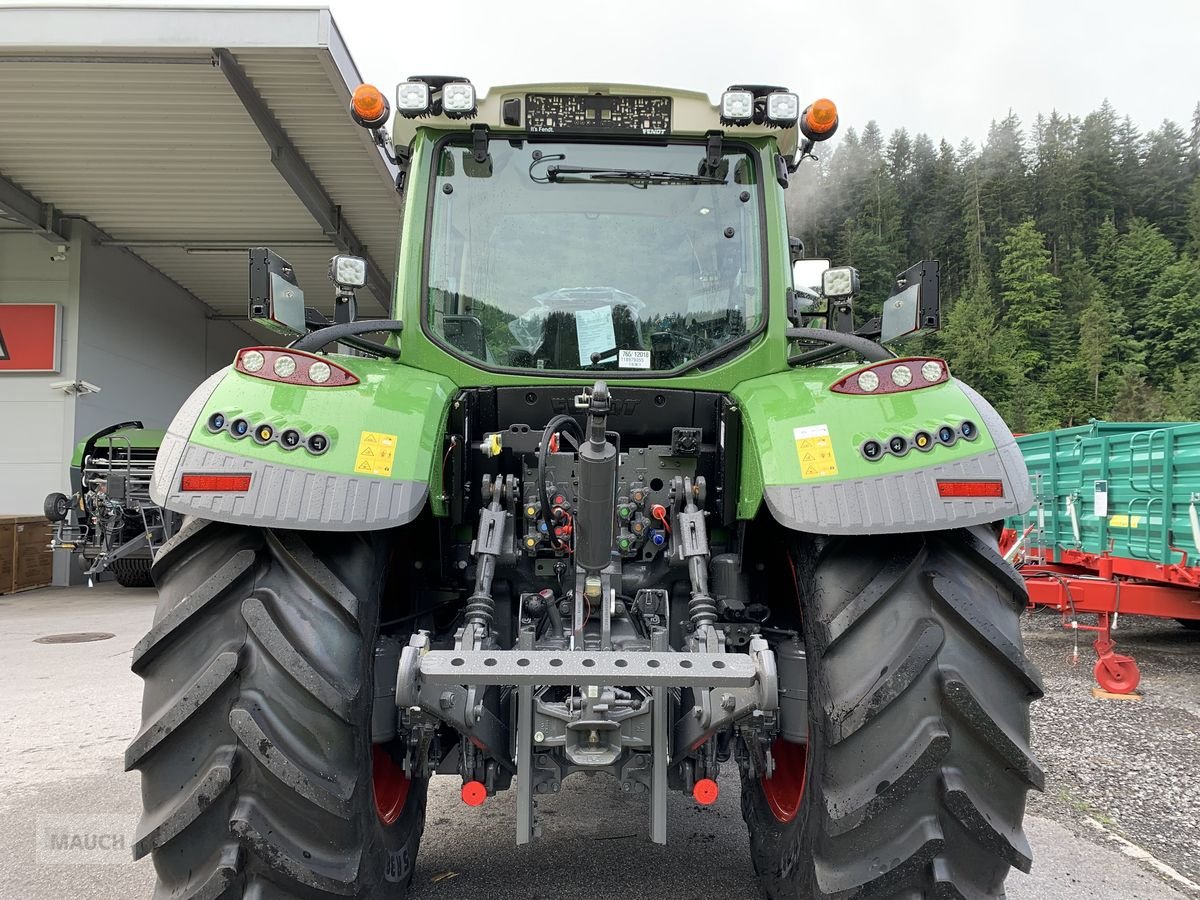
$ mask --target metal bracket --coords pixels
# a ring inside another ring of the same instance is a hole
[[[631,651],[471,650],[441,650],[424,652],[419,659],[419,681],[426,686],[481,685],[530,686],[563,685],[583,686],[605,684],[676,687],[751,688],[760,680],[761,667],[751,655],[731,653],[721,654]]]
[[[472,143],[472,153],[474,161],[478,164],[482,164],[488,161],[488,151],[489,131],[487,125],[473,125],[471,129]]]
[[[536,826],[536,818],[533,796],[532,773],[533,685],[522,685],[518,690],[516,759],[517,763],[517,845],[527,844],[532,840]],[[529,652],[534,648],[535,632],[532,626],[521,627],[518,639],[518,651]]]
[[[28,227],[40,236],[52,242],[66,244],[70,244],[70,239],[63,234],[62,219],[57,209],[51,204],[44,203],[34,195],[30,194],[0,174],[0,210],[19,223]]]
[[[652,725],[653,767],[651,783],[650,820],[650,834],[652,842],[662,845],[667,844],[667,818],[668,766],[670,754],[669,735],[669,717],[668,690],[664,685],[653,688],[652,703]],[[667,652],[669,646],[667,629],[658,626],[651,631],[652,651],[661,654]]]
[[[711,131],[706,134],[705,175],[715,175],[723,156],[723,131]]]
[[[717,731],[750,715],[774,714],[779,709],[778,676],[775,656],[764,638],[758,637],[751,640],[749,656],[745,657],[754,666],[756,673],[755,682],[752,687],[736,687],[725,689],[714,683],[708,693],[708,704],[700,703],[692,710],[692,714],[683,716],[676,722],[673,738],[672,765],[680,761],[712,737]],[[741,654],[717,654],[697,653],[692,655],[695,659],[737,657]],[[719,702],[711,703],[719,690]]]

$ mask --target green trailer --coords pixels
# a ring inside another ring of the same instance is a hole
[[[1098,631],[1096,677],[1105,689],[1127,692],[1135,688],[1140,677],[1133,659],[1113,653],[1112,633],[1122,613],[1174,618],[1188,627],[1200,627],[1200,423],[1111,423],[1094,421],[1088,425],[1019,437],[1017,441],[1028,467],[1035,503],[1029,512],[1006,521],[1005,554],[1022,562],[1032,601],[1062,609],[1068,628]],[[1095,613],[1099,618],[1095,627],[1079,624],[1079,613]]]

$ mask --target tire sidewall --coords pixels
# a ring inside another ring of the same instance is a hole
[[[403,897],[412,883],[420,839],[424,828],[428,783],[428,778],[411,779],[404,808],[396,821],[389,825],[380,818],[376,809],[372,770],[371,720],[373,704],[369,697],[355,732],[366,787],[360,794],[364,808],[358,814],[364,818],[363,866],[369,867],[363,880],[373,888],[371,896]],[[363,652],[361,661],[363,690],[369,694],[373,691],[376,640],[385,578],[388,569],[386,544],[374,533],[366,537],[371,545],[374,568],[370,575],[369,594],[370,615],[362,619]]]

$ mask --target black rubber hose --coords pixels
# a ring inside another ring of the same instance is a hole
[[[353,338],[357,335],[379,332],[399,332],[404,328],[401,320],[360,320],[348,323],[339,324],[319,329],[299,338],[290,345],[291,349],[307,352],[315,352],[334,342],[343,341],[370,352],[398,359],[400,353],[395,348],[373,342],[358,340],[345,341],[349,338]]]
[[[792,340],[811,341],[837,345],[856,352],[869,361],[876,362],[896,358],[895,354],[875,341],[857,335],[820,328],[790,328],[785,331],[785,337]],[[789,364],[806,361],[807,353],[789,358]]]
[[[577,421],[569,415],[561,414],[552,418],[543,431],[539,447],[537,472],[538,476],[538,493],[542,517],[547,524],[548,534],[553,535],[551,521],[549,499],[546,487],[546,467],[548,459],[550,437],[559,429],[571,426],[582,441],[584,432]]]

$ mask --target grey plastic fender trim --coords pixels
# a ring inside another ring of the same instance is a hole
[[[152,499],[169,510],[213,520],[259,527],[277,527],[301,530],[344,531],[376,530],[402,525],[414,520],[426,502],[428,487],[425,483],[334,474],[284,466],[196,445],[170,432],[163,439],[151,489]],[[180,492],[180,477],[184,474],[251,474],[250,490],[237,493]]]
[[[769,511],[782,525],[795,530],[823,534],[901,533],[951,529],[990,523],[1026,511],[1033,501],[1019,447],[1010,439],[1008,446],[969,457],[908,472],[883,474],[877,477],[833,483],[768,486],[763,494]],[[937,480],[1000,479],[1005,487],[1002,499],[943,499],[938,493]],[[1021,478],[1014,481],[1010,473],[1019,469]]]

